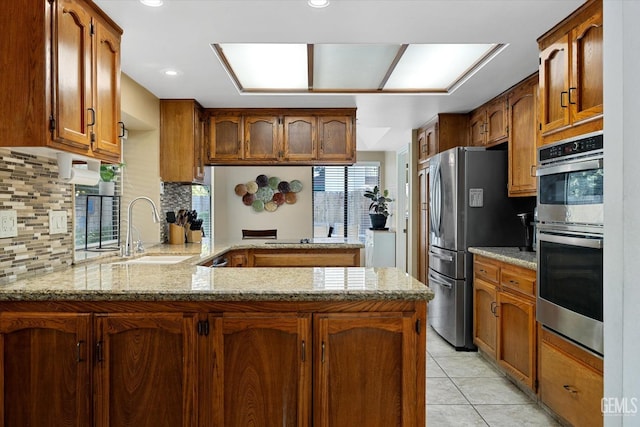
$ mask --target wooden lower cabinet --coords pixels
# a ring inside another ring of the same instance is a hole
[[[594,427],[603,425],[603,416],[601,410],[601,400],[603,396],[603,363],[602,359],[582,349],[549,331],[541,328],[540,353],[539,391],[541,401],[564,419],[574,426]]]
[[[306,426],[425,426],[426,335],[426,302],[400,301],[330,302],[84,302],[0,302],[0,389],[3,399],[0,408],[0,426],[177,426],[226,427],[253,425]]]
[[[170,313],[96,314],[96,361],[94,370],[95,386],[95,426],[108,426],[154,427],[162,425],[184,427],[195,425],[196,401],[196,370],[197,355],[195,343],[196,333],[196,322],[194,314]]]
[[[377,314],[362,313],[358,314],[319,314],[314,317],[314,426],[322,427],[335,426],[411,426],[424,425],[424,421],[417,422],[416,393],[418,385],[416,369],[419,363],[424,364],[424,360],[416,351],[415,313],[399,313]]]
[[[506,373],[532,390],[536,391],[536,340],[537,334],[535,312],[535,271],[476,255],[474,259],[474,300],[473,325],[474,343],[491,358],[494,358]]]
[[[92,363],[90,347],[90,315],[83,313],[22,313],[0,312],[0,426],[74,426],[81,427],[91,425],[91,395],[90,378]]]
[[[255,249],[249,251],[248,260],[248,266],[253,267],[355,267],[360,266],[360,249],[312,249],[308,250],[274,249]]]

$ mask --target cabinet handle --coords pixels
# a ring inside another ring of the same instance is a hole
[[[572,92],[574,92],[578,89],[575,87],[570,87],[568,92],[568,96],[569,104],[574,105],[578,104],[574,101],[572,99]]]
[[[76,345],[76,360],[78,363],[83,362],[86,360],[82,358],[81,346],[86,342],[83,340],[79,340]]]
[[[530,170],[530,176],[532,177],[536,177],[536,169],[537,169],[536,165],[531,165]]]
[[[519,282],[514,280],[509,280],[509,284],[510,283],[514,285],[519,285]]]
[[[491,302],[490,310],[492,314],[496,315],[496,302]]]
[[[306,344],[304,340],[302,340],[301,347],[301,353],[302,351],[301,358],[302,362],[305,362],[306,356]]]
[[[325,361],[325,342],[323,341],[321,345],[321,362],[324,363]]]
[[[560,104],[562,108],[567,108],[567,106],[564,102],[564,95],[568,95],[568,92],[566,91],[562,91],[560,94]]]
[[[487,274],[487,271],[483,269],[479,269],[479,272],[483,274]]]
[[[103,354],[103,341],[98,341],[96,345],[96,350],[97,360],[98,362],[102,362],[104,361]]]
[[[94,126],[96,122],[96,116],[95,109],[91,108],[88,108],[88,111],[91,112],[91,122],[86,125],[88,126]]]
[[[577,394],[578,392],[579,391],[569,385],[563,385],[563,388],[569,392],[569,393],[573,394]]]
[[[118,123],[120,127],[121,132],[119,136],[117,137],[121,138],[124,138],[125,136],[125,126],[124,122],[120,121]]]

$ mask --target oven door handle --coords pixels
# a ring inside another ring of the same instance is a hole
[[[603,238],[588,238],[573,236],[552,234],[548,234],[543,232],[539,232],[539,241],[544,241],[553,243],[564,244],[575,246],[599,249],[603,248]]]
[[[582,171],[586,170],[603,169],[603,159],[596,159],[594,160],[590,160],[547,167],[543,166],[539,166],[536,172],[536,176],[543,176],[552,174],[572,172]]]

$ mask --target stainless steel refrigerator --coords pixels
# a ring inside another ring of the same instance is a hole
[[[507,197],[507,152],[502,150],[496,151],[473,147],[457,147],[441,153],[431,158],[429,170],[429,262],[428,283],[435,293],[435,298],[429,303],[428,316],[429,322],[435,331],[459,350],[475,350],[472,338],[473,258],[468,248],[474,246],[520,246],[522,242],[522,227],[516,214],[518,206]]]

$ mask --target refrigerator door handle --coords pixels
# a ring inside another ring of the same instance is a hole
[[[435,170],[435,176],[433,181],[433,185],[431,193],[432,197],[432,205],[430,211],[431,228],[434,233],[436,237],[440,237],[441,215],[442,194],[441,187],[441,175],[440,166],[441,165],[437,164]]]
[[[429,277],[429,281],[432,281],[437,284],[447,288],[450,289],[452,289],[452,284],[438,278],[432,274],[430,273],[428,277]]]
[[[453,256],[449,255],[445,255],[437,253],[430,251],[430,255],[436,258],[450,262],[453,262],[454,260]]]

